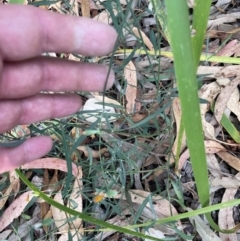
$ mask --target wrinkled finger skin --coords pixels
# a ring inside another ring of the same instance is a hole
[[[51,118],[58,118],[67,116],[78,111],[81,107],[81,98],[75,94],[54,94],[54,92],[97,91],[103,91],[104,87],[110,88],[114,81],[114,74],[108,67],[95,64],[83,63],[76,62],[55,58],[45,57],[41,55],[46,52],[69,53],[73,53],[91,56],[97,56],[109,54],[113,50],[117,37],[116,31],[111,27],[102,23],[90,19],[59,14],[29,6],[11,5],[0,5],[0,124],[0,134],[20,124],[27,124]],[[39,136],[27,140],[19,146],[12,148],[0,147],[0,173],[6,172],[41,157],[49,152],[52,146],[52,142],[49,137]],[[51,91],[52,94],[42,94],[47,91]]]

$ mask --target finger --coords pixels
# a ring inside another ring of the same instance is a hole
[[[0,164],[0,173],[4,173],[5,172],[10,171],[22,165],[35,160],[45,155],[50,151],[52,146],[52,142],[51,138],[43,136],[39,137],[35,137],[30,139],[27,139],[24,143],[17,147],[11,148],[4,148],[0,147],[0,153],[1,157]]]
[[[72,114],[78,111],[81,107],[81,99],[78,95],[72,94],[40,94],[35,96],[17,100],[4,100],[0,102],[0,134],[10,129],[19,124],[27,124],[47,119],[64,117]]]
[[[0,19],[0,44],[1,42],[0,51],[1,55],[4,60],[21,60],[37,56],[45,52],[56,52],[77,53],[90,56],[95,56],[107,54],[111,52],[116,41],[117,35],[115,30],[111,27],[103,23],[86,18],[59,14],[37,8],[30,6],[8,5],[0,5],[1,18]]]
[[[42,91],[103,91],[105,86],[106,79],[108,78],[106,85],[106,88],[110,88],[114,81],[114,73],[110,71],[108,66],[100,65],[96,64],[82,63],[55,58],[43,57],[37,58],[19,62],[8,62],[4,64],[2,74],[0,77],[0,98],[21,98],[27,96],[33,95]]]

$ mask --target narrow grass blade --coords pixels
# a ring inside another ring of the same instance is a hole
[[[210,62],[222,63],[231,64],[240,64],[240,58],[229,57],[221,56],[213,56],[209,54],[202,54],[200,55],[200,59],[201,61]],[[167,57],[172,59],[173,57],[173,53],[168,51],[161,51],[159,50],[155,51],[147,50],[135,49],[135,54],[144,55],[146,54],[154,56],[162,56]],[[123,49],[121,50],[117,50],[114,55],[118,55],[122,54],[123,55],[132,53],[133,49]]]
[[[212,1],[210,0],[204,0],[206,1],[199,0],[195,0],[195,4],[193,17],[192,32],[192,39],[193,55],[196,69],[198,67],[200,56],[202,51],[202,47],[206,32],[206,30],[208,19],[210,8]]]
[[[240,143],[240,134],[239,132],[232,123],[227,117],[224,113],[221,120],[221,124],[233,139],[236,143]]]

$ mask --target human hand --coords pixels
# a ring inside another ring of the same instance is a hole
[[[0,5],[0,111],[0,134],[11,129],[16,125],[27,124],[51,118],[58,118],[66,116],[78,111],[81,106],[81,100],[79,96],[75,94],[41,94],[40,91],[51,91],[55,92],[64,91],[103,91],[108,71],[108,67],[95,64],[73,62],[62,59],[41,56],[44,52],[71,53],[76,53],[89,56],[97,56],[111,53],[117,38],[116,32],[112,27],[96,21],[84,18],[63,15],[43,10],[29,6],[5,5]],[[50,151],[53,143],[49,137],[42,136],[28,139],[21,145],[13,148],[6,148],[0,147],[0,173],[6,172],[38,158],[44,155]],[[106,85],[109,89],[114,81],[114,75],[111,71]]]

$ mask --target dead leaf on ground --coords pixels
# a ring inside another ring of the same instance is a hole
[[[227,16],[223,15],[221,18],[217,18],[213,20],[208,20],[207,28],[210,29],[211,29],[220,25],[224,23],[232,23],[237,21],[237,19],[235,17],[231,16]]]
[[[137,37],[142,41],[143,41],[146,46],[147,46],[149,50],[154,50],[153,44],[152,43],[145,33],[138,28],[134,27],[133,26],[132,30],[136,37]]]
[[[207,241],[221,241],[221,240],[213,230],[209,227],[204,220],[203,220],[198,216],[189,217],[189,218],[192,224],[196,229],[196,230],[202,239],[202,240]],[[192,209],[188,208],[189,211],[192,211]]]
[[[90,18],[90,0],[81,0],[81,8],[82,16],[85,17]]]
[[[239,121],[240,121],[240,103],[239,101],[240,97],[238,88],[235,88],[232,93],[227,103],[227,108],[236,115]],[[217,81],[219,85],[224,86],[228,85],[230,83],[230,79],[228,78],[220,78],[215,81]],[[226,113],[226,108],[225,110],[225,115]]]
[[[206,159],[209,171],[210,171],[211,175],[213,175],[213,177],[218,178],[222,178],[221,169],[219,165],[218,161],[215,155],[213,154],[206,154]]]
[[[32,218],[31,216],[29,220],[24,220],[24,222],[22,223],[20,218],[20,222],[18,226],[17,227],[17,232],[14,232],[9,236],[8,241],[28,240],[30,240],[32,239],[31,233],[32,235],[33,227],[35,224],[40,222],[40,210],[38,204],[34,209],[33,213],[32,214]]]
[[[52,212],[53,218],[58,229],[62,234],[59,240],[68,240],[67,237],[68,232],[72,233],[73,239],[74,240],[79,240],[82,236],[84,232],[82,228],[82,220],[79,218],[75,218],[70,215],[70,216],[66,215],[66,213],[57,208],[53,206],[51,206],[51,210]],[[81,191],[83,186],[82,181],[82,169],[79,165],[78,170],[78,174],[75,179],[73,187],[73,190],[68,200],[68,206],[79,212],[82,212],[82,198]],[[54,200],[58,202],[63,205],[65,205],[64,204],[61,191],[60,191],[54,196]]]
[[[106,24],[110,24],[109,25],[112,23],[112,19],[109,12],[106,10],[103,11],[93,18],[95,20],[102,22]],[[119,12],[115,9],[113,9],[113,12],[116,17],[117,14]]]
[[[83,175],[81,166],[79,166],[78,169],[78,175],[75,179],[73,186],[72,191],[68,200],[68,206],[81,213],[83,209],[82,196],[83,183],[82,182]],[[74,230],[75,229],[80,229],[82,226],[82,219],[78,218],[76,218],[70,222],[70,228]],[[74,205],[74,208],[73,205],[71,203],[72,201],[76,203],[77,206]],[[70,218],[74,218],[72,217],[70,216]]]
[[[68,230],[69,229],[69,225],[66,213],[58,208],[51,206],[51,209],[54,221],[56,226],[60,232],[63,232]],[[54,201],[55,201],[63,205],[65,205],[64,204],[61,191],[60,191],[56,193],[54,197]]]
[[[107,122],[105,121],[111,122],[116,121],[116,113],[115,109],[111,106],[107,105],[105,105],[103,101],[105,100],[99,100],[95,98],[89,98],[85,103],[82,109],[85,113],[82,113],[81,116],[84,117],[85,120],[91,123],[93,123],[99,120],[102,122]],[[102,102],[103,102],[103,103],[99,103]]]
[[[207,75],[208,78],[225,78],[236,77],[240,72],[240,66],[238,65],[229,65],[227,66],[222,67],[218,66],[199,66],[197,72],[198,75]]]
[[[222,145],[215,141],[209,140],[205,141],[204,142],[205,148],[205,152],[209,154],[212,154],[225,151],[226,150]],[[187,150],[183,152],[179,159],[178,167],[178,171],[180,171],[183,167],[186,161],[190,156],[189,149],[187,149]]]
[[[125,227],[129,225],[130,225],[130,223],[129,219],[124,216],[120,216],[116,215],[116,216],[108,220],[106,220],[106,222],[112,224],[116,225],[120,227]],[[116,232],[116,231],[112,230],[114,231],[105,231],[101,232],[94,237],[94,241],[104,240],[105,239]]]
[[[14,192],[14,196],[15,196],[19,193],[20,187],[20,179],[19,177],[14,170],[12,171],[10,171],[9,174],[9,179],[12,186],[12,191]]]
[[[100,102],[102,102],[108,104],[112,104],[117,106],[121,106],[119,107],[123,106],[117,101],[106,96],[102,96],[98,94],[94,93],[96,92],[91,92],[91,93],[95,99],[96,99]]]
[[[229,165],[234,168],[238,171],[240,171],[240,159],[237,157],[236,157],[225,151],[219,151],[221,152],[217,152],[217,155],[224,161],[228,163],[228,165]]]
[[[216,120],[220,123],[222,116],[227,105],[229,99],[232,94],[237,87],[240,82],[240,78],[239,76],[234,79],[235,80],[230,81],[230,83],[222,90],[221,91],[217,99],[215,106],[214,112]]]
[[[0,240],[8,240],[7,237],[14,231],[12,230],[8,229],[6,230],[1,233],[0,234]]]
[[[8,199],[10,194],[11,194],[13,186],[13,185],[11,182],[10,184],[5,191],[2,191],[3,198],[2,196],[0,199],[0,210],[3,208]]]
[[[12,223],[14,219],[20,216],[25,208],[34,196],[34,193],[31,191],[29,191],[22,194],[12,202],[0,217],[0,232],[4,229],[10,224]]]
[[[68,59],[69,60],[79,62],[80,60],[81,59],[77,57],[72,54],[69,54]]]
[[[177,129],[176,131],[177,133],[172,149],[172,155],[171,155],[169,160],[171,165],[173,163],[174,163],[176,159],[178,144],[179,136],[180,126],[182,115],[180,103],[180,99],[175,97],[172,103],[172,107]],[[182,140],[180,144],[180,153],[179,153],[180,155],[185,148],[186,146],[186,138],[185,131],[182,136]]]
[[[225,229],[230,229],[235,227],[235,223],[233,217],[233,207],[228,207],[230,208],[223,208],[219,210],[218,219],[218,223],[220,227],[221,228],[227,230]],[[238,187],[234,188],[228,188],[226,189],[222,198],[222,203],[230,201],[235,199],[235,197],[234,197],[238,189]],[[237,241],[237,235],[236,233],[230,234],[219,233],[219,235],[222,241],[229,241],[229,240],[233,241]],[[240,174],[239,172],[236,176],[235,174],[235,181],[238,181],[240,184]]]
[[[21,166],[21,169],[50,169],[59,170],[64,172],[68,172],[67,163],[66,161],[58,158],[41,158],[43,159],[38,159],[32,162],[25,164]],[[77,176],[78,172],[77,166],[73,163],[72,164],[72,175]]]
[[[153,195],[149,192],[141,190],[130,190],[128,191],[131,197],[132,202],[140,204],[142,204],[146,198],[150,195],[152,200],[156,204],[153,204],[154,208],[154,209],[158,214],[159,215],[158,218],[162,218],[174,215],[177,215],[178,213],[174,206],[166,199],[159,195]],[[113,198],[120,198],[124,200],[126,200],[126,198],[124,194],[120,193]],[[150,204],[148,203],[147,202],[146,207],[150,207]]]
[[[72,241],[76,241],[83,240],[83,236],[84,230],[82,229],[76,230],[78,229],[73,229],[75,230],[69,230],[63,233],[58,240],[59,241],[69,241],[69,233],[70,233],[72,237],[71,239]]]
[[[124,76],[127,82],[126,93],[125,93],[127,101],[126,108],[126,109],[128,112],[129,113],[134,113],[135,111],[135,103],[137,95],[137,75],[136,68],[132,61],[130,61],[124,68]]]
[[[212,139],[215,140],[215,130],[213,125],[206,121],[205,116],[206,112],[210,109],[210,105],[212,104],[214,100],[221,90],[219,85],[215,82],[211,82],[213,83],[203,85],[199,91],[199,98],[203,99],[208,101],[210,103],[202,103],[200,104],[200,108],[202,123],[204,134],[208,139]]]
[[[105,9],[103,5],[102,6],[100,1],[96,1],[96,2],[92,0],[88,0],[90,5],[90,10],[98,10]],[[83,1],[87,1],[85,0],[76,0],[81,3],[82,5]]]
[[[78,146],[77,148],[78,150],[83,152],[86,157],[89,157],[90,156],[94,158],[98,158],[103,154],[109,150],[107,148],[103,148],[97,151],[90,148],[91,147],[85,146]],[[89,154],[90,153],[92,154]]]
[[[238,189],[240,186],[240,181],[235,178],[229,177],[223,177],[221,178],[214,178],[211,182],[211,186],[220,186],[227,189],[230,188],[234,188]]]
[[[145,235],[148,235],[155,238],[160,238],[158,239],[162,238],[165,238],[165,235],[159,230],[157,230],[153,228],[149,228],[149,229],[145,231]],[[150,241],[150,239],[145,239],[145,241]]]

